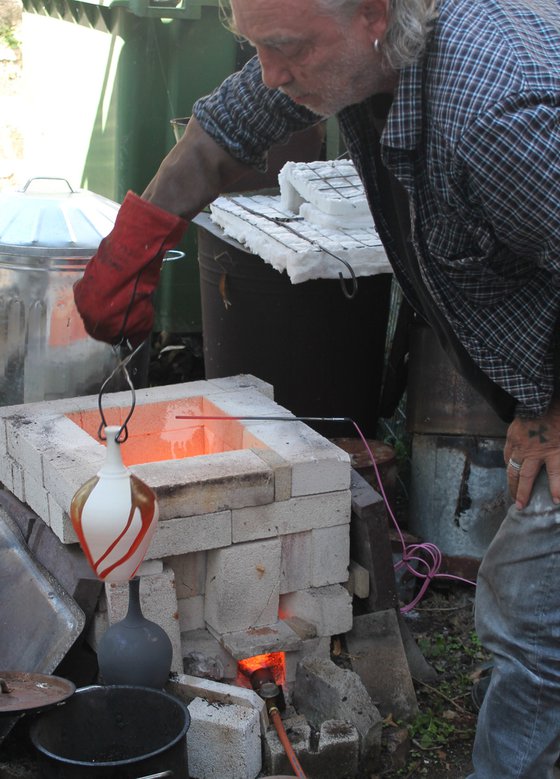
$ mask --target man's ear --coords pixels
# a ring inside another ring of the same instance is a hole
[[[381,39],[385,32],[388,24],[389,0],[362,0],[357,12],[357,17],[367,34],[372,45],[376,39]]]

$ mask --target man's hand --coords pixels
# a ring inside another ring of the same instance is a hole
[[[507,467],[508,486],[518,509],[522,509],[528,504],[534,483],[542,465],[546,467],[551,495],[554,503],[560,503],[560,400],[554,400],[545,414],[535,419],[515,418],[508,429],[504,451],[504,457]]]

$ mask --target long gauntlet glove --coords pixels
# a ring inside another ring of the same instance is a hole
[[[180,241],[188,226],[187,221],[154,205],[129,191],[121,206],[111,233],[102,240],[95,255],[88,263],[83,276],[74,286],[74,298],[87,332],[95,339],[115,344],[126,338],[134,346],[142,342],[151,332],[154,319],[153,295],[158,283],[164,255]]]

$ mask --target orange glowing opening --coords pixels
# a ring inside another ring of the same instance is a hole
[[[206,398],[198,397],[135,406],[133,417],[128,424],[129,437],[121,449],[124,463],[128,466],[150,462],[164,461],[252,448],[268,448],[247,430],[241,421],[227,418],[223,420],[177,419],[177,416],[208,416],[227,417],[224,411]],[[101,416],[97,410],[67,413],[67,417],[97,440]],[[113,408],[103,409],[107,425],[120,425],[125,421],[129,408]]]
[[[238,677],[243,684],[243,686],[247,686],[244,680],[248,680],[252,672],[264,668],[270,668],[275,682],[279,686],[284,686],[286,677],[285,652],[278,652],[258,655],[239,661],[238,666]]]

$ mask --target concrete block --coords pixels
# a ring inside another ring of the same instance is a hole
[[[174,570],[175,578],[178,599],[188,598],[204,594],[206,574],[206,551],[196,552],[172,556],[166,558],[166,564]]]
[[[362,769],[372,771],[377,763],[381,744],[382,719],[380,714],[360,679],[354,672],[339,667],[330,660],[323,660],[316,658],[307,658],[299,664],[294,694],[294,703],[300,714],[304,715],[312,726],[319,728],[327,720],[341,720],[354,726],[360,735],[360,765]]]
[[[262,769],[259,713],[255,710],[240,705],[218,706],[201,698],[195,698],[188,706],[191,717],[191,722],[187,737],[190,776],[195,779],[256,779]]]
[[[285,658],[286,683],[293,691],[293,685],[296,680],[298,664],[306,658],[314,657],[320,659],[329,660],[331,656],[331,641],[330,637],[314,637],[303,641],[301,649],[296,651],[286,651]]]
[[[164,567],[162,574],[148,575],[140,577],[140,600],[142,611],[145,617],[161,626],[167,634],[171,641],[173,652],[171,671],[175,673],[183,673],[183,664],[178,611],[173,572],[170,568]],[[125,617],[128,607],[128,583],[105,583],[109,621],[111,625]]]
[[[204,612],[204,596],[200,595],[189,598],[181,598],[177,600],[180,628],[181,632],[200,629],[205,627]]]
[[[217,681],[230,680],[235,680],[237,673],[237,662],[222,646],[218,640],[211,635],[206,628],[181,633],[181,650],[183,658],[183,669],[186,674],[203,677]]]
[[[360,752],[360,737],[356,727],[346,722],[338,720],[329,720],[322,723],[319,734],[319,740],[317,750],[317,758],[314,762],[315,776],[327,779],[342,779],[356,775],[358,769]]]
[[[281,723],[289,735],[290,743],[308,779],[346,779],[357,775],[360,737],[355,727],[345,722],[337,721],[327,721],[321,725],[316,744],[312,742],[310,726],[302,716],[286,716]],[[271,726],[266,733],[264,742],[265,766],[267,773],[285,776],[292,775],[293,771],[277,733],[276,729]]]
[[[313,543],[312,530],[301,533],[290,533],[281,537],[281,569],[280,592],[282,594],[306,589],[312,585],[313,551]]]
[[[205,514],[164,520],[160,517],[157,528],[146,554],[146,559],[163,558],[227,546],[231,545],[231,511],[222,511],[212,514]]]
[[[283,728],[289,735],[290,744],[307,775],[309,766],[306,758],[310,750],[311,729],[304,716],[286,714],[282,719]],[[264,738],[264,763],[267,774],[281,776],[293,776],[293,769],[290,764],[283,746],[278,736],[276,729],[271,725],[266,732]]]
[[[330,636],[345,633],[352,628],[352,598],[346,589],[340,585],[330,585],[320,588],[313,588],[280,596],[279,610],[283,618],[298,617],[314,625],[319,636]]]
[[[205,620],[217,632],[223,634],[273,624],[278,618],[278,608],[281,548],[279,539],[270,539],[263,541],[236,545],[223,549],[209,551],[207,559],[207,573],[205,589]]]
[[[349,555],[350,545],[350,534],[349,523],[327,528],[319,528],[312,530],[312,547],[313,551],[312,570],[312,586],[317,587],[344,582],[348,581],[348,570],[350,559]]]
[[[402,639],[396,609],[355,616],[353,628],[346,636],[346,643],[352,669],[360,678],[369,694],[383,716],[391,714],[397,719],[409,722],[416,716],[418,709],[415,692]]]
[[[271,503],[267,505],[234,510],[232,514],[232,530],[234,543],[307,531],[315,528],[336,526],[350,521],[351,512],[350,493],[345,491],[296,498],[278,503]]]

